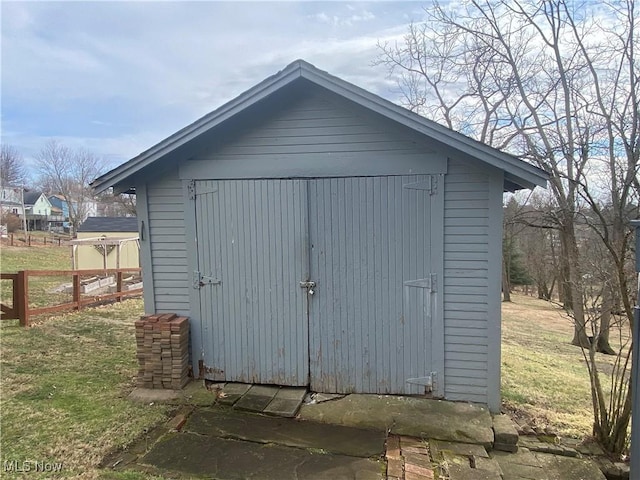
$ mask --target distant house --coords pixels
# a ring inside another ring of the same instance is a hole
[[[127,268],[135,268],[140,267],[137,217],[88,217],[78,229],[76,240],[72,240],[72,269]]]
[[[45,194],[36,191],[24,192],[24,209],[28,227],[28,230],[50,230],[55,224],[59,224],[62,220],[62,216],[52,211],[53,206]]]
[[[71,225],[70,222],[70,211],[69,204],[62,194],[52,194],[48,198],[52,205],[62,211],[63,221],[63,225],[65,229],[69,229]],[[80,221],[82,222],[86,220],[90,217],[96,217],[98,214],[98,203],[94,200],[90,198],[84,198],[82,202],[82,208],[83,210]],[[71,202],[73,210],[77,212],[78,208],[77,202]]]
[[[53,207],[55,207],[61,211],[62,215],[67,222],[69,215],[69,211],[68,204],[62,195],[58,194],[54,194],[49,196],[48,198]]]
[[[2,214],[11,213],[20,217],[24,214],[22,200],[23,188],[14,186],[2,186],[0,189],[0,210]]]

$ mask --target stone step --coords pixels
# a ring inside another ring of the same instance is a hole
[[[286,478],[295,478],[301,480],[308,480],[322,478],[338,478],[358,480],[382,480],[382,464],[374,459],[342,455],[322,455],[305,449],[220,438],[192,433],[180,433],[161,440],[141,459],[140,463],[162,470],[163,476],[168,472],[180,472],[182,479],[184,474],[200,478],[217,478],[223,480],[246,478],[259,478],[265,480],[280,480]],[[324,476],[318,472],[326,472]]]
[[[286,417],[295,417],[298,412],[307,393],[306,387],[283,387],[272,385],[256,385],[237,383],[228,383],[221,385],[217,395],[219,404],[231,406],[237,409]]]
[[[493,449],[496,450],[514,453],[518,451],[518,442],[519,436],[516,427],[511,419],[506,415],[495,415],[493,418],[493,424],[494,438]]]
[[[192,413],[182,431],[212,437],[227,438],[252,442],[315,450],[321,453],[327,453],[347,455],[358,457],[368,457],[381,456],[384,452],[385,432],[366,430],[357,428],[324,424],[306,421],[268,416],[238,411],[224,407],[213,407],[209,409],[199,409]]]

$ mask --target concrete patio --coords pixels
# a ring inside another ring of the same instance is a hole
[[[206,387],[194,382],[173,396],[164,392],[165,400],[179,405],[175,418],[152,432],[135,445],[104,460],[104,467],[119,470],[141,470],[147,473],[175,478],[262,479],[378,479],[519,480],[524,479],[547,480],[601,480],[605,478],[591,458],[584,458],[574,449],[555,449],[555,454],[518,447],[518,433],[505,415],[493,418],[486,408],[477,405],[407,397],[379,395],[315,395],[303,403],[304,393],[299,389],[233,384]],[[131,396],[139,401],[163,401],[152,391],[137,391]]]

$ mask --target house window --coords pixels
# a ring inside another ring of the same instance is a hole
[[[16,215],[18,214],[18,210],[17,208],[13,208],[12,211],[12,213]]]

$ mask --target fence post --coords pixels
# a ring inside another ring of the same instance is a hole
[[[31,246],[31,235],[28,235],[28,246]]]
[[[638,288],[636,302],[634,309],[634,318],[632,332],[632,367],[630,380],[632,392],[632,419],[630,445],[630,478],[639,478],[640,470],[640,380],[640,292],[640,219],[629,222],[635,229],[635,238],[636,272],[638,272]]]
[[[61,239],[62,238],[58,237],[58,245],[60,248],[61,244]]]
[[[13,246],[14,246],[14,235],[15,234],[11,233],[10,238],[10,245]]]
[[[75,304],[75,310],[80,310],[81,305],[80,304],[80,275],[77,273],[73,273],[73,301]]]
[[[123,282],[123,273],[122,271],[118,271],[116,275],[116,290],[117,294],[122,292]],[[120,302],[122,301],[122,295],[120,295],[116,297],[117,301]]]
[[[17,287],[18,293],[17,304],[16,306],[20,325],[24,327],[29,326],[29,303],[28,280],[28,274],[24,271],[19,271],[17,278]]]
[[[12,280],[12,288],[13,304],[14,318],[21,319],[20,311],[20,304],[22,297],[19,293],[19,274],[16,274]]]

